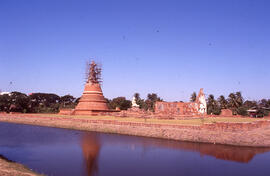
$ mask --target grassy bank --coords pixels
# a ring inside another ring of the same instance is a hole
[[[37,117],[44,117],[65,118],[83,119],[96,120],[111,120],[121,122],[137,122],[141,123],[162,124],[166,124],[185,125],[189,125],[198,126],[204,124],[225,123],[248,123],[265,120],[266,119],[254,118],[245,118],[225,117],[213,117],[197,118],[183,119],[179,120],[173,119],[168,120],[164,119],[146,119],[142,118],[126,117],[103,116],[81,116],[77,115],[71,116],[66,115],[50,114],[27,114],[28,116]]]

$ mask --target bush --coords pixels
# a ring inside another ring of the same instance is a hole
[[[242,106],[240,107],[236,110],[236,111],[238,115],[247,116],[248,115],[247,110],[247,108],[243,106]]]
[[[110,101],[110,99],[108,104],[109,108],[114,109],[117,107],[118,107],[122,110],[127,110],[129,107],[130,109],[132,104],[130,100],[126,100],[126,98],[124,97],[116,97],[118,98],[114,98],[113,100]]]

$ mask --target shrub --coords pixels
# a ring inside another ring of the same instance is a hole
[[[248,115],[247,110],[247,108],[243,106],[242,106],[240,107],[236,110],[236,111],[238,115],[247,116]]]

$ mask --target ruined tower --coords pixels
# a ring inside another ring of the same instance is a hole
[[[92,64],[88,64],[87,73],[87,78],[83,94],[80,99],[78,104],[75,109],[74,114],[77,115],[97,115],[101,112],[108,112],[109,110],[100,85],[101,81],[101,68],[93,61],[90,63]]]

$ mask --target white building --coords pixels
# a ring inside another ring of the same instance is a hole
[[[10,96],[12,94],[9,92],[0,92],[0,95],[6,95],[6,94]]]

